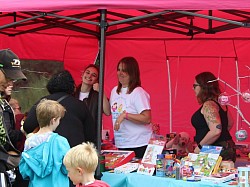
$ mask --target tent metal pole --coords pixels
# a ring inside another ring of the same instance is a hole
[[[100,41],[99,45],[100,63],[99,82],[99,86],[98,103],[98,110],[97,129],[97,149],[99,154],[101,153],[101,149],[102,129],[102,122],[103,102],[103,90],[104,84],[105,57],[106,37],[106,32],[107,22],[106,18],[107,14],[105,13],[108,12],[104,9],[100,10]],[[100,160],[97,168],[96,171],[96,178],[101,180],[102,174],[100,170]]]
[[[115,21],[111,22],[108,24],[109,26],[114,25],[125,23],[131,22],[144,19],[147,18],[159,16],[165,14],[169,12],[170,11],[163,11],[161,12],[153,13],[142,16],[132,17],[133,18],[124,19],[119,21]]]
[[[173,116],[172,105],[172,92],[171,75],[170,66],[170,62],[168,58],[166,63],[167,63],[168,78],[169,90],[169,112],[170,110],[169,115],[169,124],[170,122],[169,127],[170,133],[174,132],[173,131],[172,114]]]
[[[174,12],[182,14],[194,16],[204,18],[211,20],[215,20],[217,21],[224,22],[232,24],[241,26],[242,27],[250,27],[250,24],[248,23],[240,22],[226,19],[222,18],[218,18],[218,17],[211,16],[200,14],[195,13],[191,12],[185,11],[172,10],[172,12]]]
[[[242,90],[240,88],[239,75],[238,60],[236,56],[235,60],[236,72],[236,83],[237,91],[238,91]],[[239,112],[237,110],[236,123],[236,133],[239,129],[239,119],[240,120],[239,116]],[[236,105],[239,110],[240,108],[240,94],[237,94],[237,105]],[[242,122],[242,121],[240,122],[241,124]],[[235,43],[234,44],[235,46]]]
[[[59,18],[72,21],[76,21],[81,23],[85,23],[95,25],[100,25],[98,24],[100,23],[96,22],[85,20],[80,19],[72,17],[65,16],[61,16],[56,14],[48,13],[43,13],[46,14],[48,16]]]
[[[10,27],[12,27],[13,25],[13,27],[21,23],[26,22],[37,19],[38,18],[44,17],[46,15],[39,15],[37,16],[36,16],[29,18],[18,21],[8,24],[1,26],[0,25],[0,29],[4,29]]]

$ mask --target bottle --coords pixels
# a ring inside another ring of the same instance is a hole
[[[164,177],[165,175],[164,163],[164,159],[165,155],[163,154],[159,154],[157,155],[156,164],[156,176],[160,177]]]
[[[189,170],[188,177],[192,177],[194,174],[194,168],[192,162],[190,161],[188,165],[189,166]]]
[[[181,172],[182,180],[186,181],[187,179],[188,174],[189,170],[189,161],[185,161],[183,167],[182,165]]]
[[[109,140],[109,135],[108,130],[105,135],[105,140]]]

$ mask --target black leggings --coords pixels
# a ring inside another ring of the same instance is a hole
[[[135,153],[135,157],[139,158],[143,158],[143,156],[146,150],[147,146],[148,145],[140,147],[132,148],[119,148],[119,150],[121,150],[134,151]]]

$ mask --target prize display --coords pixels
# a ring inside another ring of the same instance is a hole
[[[164,178],[171,178],[177,180],[196,182],[200,181],[205,182],[216,184],[222,183],[230,181],[229,184],[238,184],[243,187],[249,180],[249,178],[245,176],[250,176],[250,167],[241,167],[235,168],[233,161],[223,161],[220,155],[223,147],[219,146],[203,145],[201,150],[199,154],[193,153],[188,153],[188,155],[177,160],[177,153],[178,153],[176,149],[163,149],[166,142],[164,139],[154,139],[152,138],[149,143],[146,150],[142,160],[140,160],[133,158],[135,155],[133,151],[102,150],[102,155],[105,156],[105,168],[117,174],[127,174],[132,172],[136,172],[140,174]]]

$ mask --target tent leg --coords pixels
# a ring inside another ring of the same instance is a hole
[[[97,149],[100,156],[101,150],[101,141],[102,121],[103,103],[103,87],[104,74],[105,60],[106,34],[106,28],[107,24],[106,17],[106,12],[108,12],[104,9],[102,10],[100,10],[100,34],[99,48],[100,60],[100,68],[99,79],[99,83],[100,89],[99,87],[98,103],[98,107],[97,132]],[[99,158],[99,162],[95,175],[96,179],[101,179],[102,175],[101,171],[100,170],[100,160]]]

